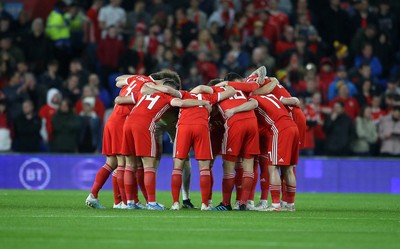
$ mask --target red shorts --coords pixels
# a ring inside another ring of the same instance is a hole
[[[230,127],[226,127],[223,140],[222,147],[222,154],[224,155],[237,156],[241,155],[245,157],[249,155],[256,155],[260,154],[259,145],[259,141],[258,126],[256,118],[250,118],[248,119],[240,120],[233,123]]]
[[[202,125],[178,125],[176,133],[175,141],[174,146],[174,150],[173,154],[175,158],[186,159],[190,150],[192,146],[194,151],[196,160],[209,160],[213,159],[211,145],[210,136],[208,126]]]
[[[268,157],[270,165],[286,166],[295,165],[298,163],[299,139],[299,134],[297,126],[291,126],[281,131],[274,133],[271,130],[268,152]]]
[[[211,141],[212,153],[214,157],[219,154],[221,154],[222,141],[223,139],[225,129],[216,129],[216,130],[212,130],[210,133]]]
[[[126,117],[121,117],[123,118],[108,120],[106,123],[104,128],[102,144],[102,153],[103,155],[107,155],[109,156],[122,154],[123,134],[123,128]]]
[[[293,108],[291,112],[292,113],[292,117],[298,128],[299,134],[300,148],[303,148],[305,142],[306,130],[307,129],[306,122],[306,118],[304,114],[301,110],[300,108]]]
[[[157,149],[157,143],[155,133],[145,126],[140,125],[133,123],[124,123],[123,133],[124,133],[123,139],[122,154],[125,155],[131,155],[151,157],[156,157]]]

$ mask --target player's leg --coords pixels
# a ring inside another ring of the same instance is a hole
[[[253,170],[254,166],[254,156],[250,155],[244,155],[243,160],[243,171],[242,188],[242,192],[239,205],[240,205],[240,210],[244,211],[244,210],[248,209],[246,207],[248,199],[249,199],[250,193],[252,189],[254,178],[254,174]]]
[[[271,207],[270,207],[266,210],[259,210],[262,211],[279,211],[281,210],[280,203],[281,181],[278,166],[273,165],[269,165],[268,168],[270,179],[270,187],[269,187],[271,194],[272,202]]]
[[[182,170],[184,166],[185,160],[186,159],[174,158],[174,168],[172,173],[171,182],[171,190],[173,201],[173,206],[172,204],[171,210],[179,210],[180,208],[179,200],[180,190],[182,186]]]
[[[85,202],[87,206],[95,208],[104,208],[100,202],[98,200],[98,193],[105,183],[109,176],[116,167],[117,166],[117,162],[115,156],[107,156],[106,158],[106,162],[99,170],[96,175],[95,180],[92,187],[91,192],[87,198]]]
[[[199,160],[198,163],[199,163],[200,175],[200,187],[202,200],[201,209],[203,211],[210,210],[211,208],[209,205],[209,198],[211,190],[211,179],[210,164],[210,160]]]
[[[260,183],[261,193],[260,202],[255,206],[255,210],[259,211],[264,210],[268,208],[268,202],[269,184],[270,184],[269,180],[268,163],[267,156],[263,155],[259,155],[260,173]]]
[[[136,167],[137,169],[136,160],[136,156],[131,155],[126,157],[126,161],[124,177],[124,185],[127,201],[127,209],[140,209],[142,208],[136,204],[139,203],[138,194],[138,189],[136,177]]]
[[[231,197],[234,186],[235,181],[234,172],[237,157],[224,155],[223,158],[223,171],[222,192],[222,201],[219,205],[214,208],[214,210],[223,211],[232,210],[231,203],[230,205],[231,199]]]
[[[190,197],[190,193],[191,173],[192,169],[191,167],[191,163],[189,158],[187,158],[184,163],[184,166],[182,172],[183,181],[182,188],[182,197],[183,201],[182,206],[184,208],[195,208],[195,207],[191,202]]]
[[[239,157],[235,165],[235,182],[236,196],[236,200],[233,209],[235,210],[239,210],[240,202],[242,191],[243,170],[243,159]]]
[[[294,166],[289,166],[287,167],[281,167],[281,171],[283,172],[284,178],[286,182],[287,194],[287,204],[284,208],[288,211],[295,211],[294,200],[295,202],[296,186],[296,178],[293,170]]]
[[[142,162],[143,161],[139,158],[137,158],[136,165],[137,163],[136,174],[136,179],[138,186],[139,186],[143,196],[147,204],[148,201],[148,198],[147,193],[144,182],[144,170]]]
[[[254,175],[253,185],[252,186],[248,201],[247,202],[247,207],[246,205],[247,210],[254,210],[255,207],[254,202],[256,189],[258,181],[258,175],[259,171],[258,168],[259,164],[258,160],[258,156],[257,155],[254,159],[253,167]]]
[[[164,206],[160,205],[156,200],[156,171],[154,166],[155,164],[155,157],[147,156],[142,156],[142,161],[144,169],[144,182],[145,188],[147,192],[148,200],[147,208],[150,210],[165,210]]]
[[[117,170],[114,170],[112,174],[112,186],[114,201],[113,208],[118,209],[125,209],[126,207],[126,206],[123,202],[121,198],[121,193],[120,195],[117,179]]]
[[[122,200],[126,206],[127,202],[124,185],[124,181],[125,165],[125,156],[121,155],[117,155],[116,158],[117,156],[117,180],[119,189],[121,196]]]

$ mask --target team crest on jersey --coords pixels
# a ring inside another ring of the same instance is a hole
[[[282,158],[278,161],[282,163],[283,162],[284,162],[283,158]]]
[[[231,152],[232,152],[232,149],[230,148],[226,151]]]

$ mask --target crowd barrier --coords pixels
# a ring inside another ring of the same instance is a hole
[[[301,158],[297,168],[297,192],[320,192],[343,193],[385,193],[400,194],[400,159],[353,158]],[[13,154],[11,155],[0,155],[0,189],[28,189],[32,190],[53,189],[75,189],[90,190],[97,171],[105,163],[105,158],[100,155],[21,155]],[[162,158],[157,175],[157,190],[170,190],[170,182],[173,163],[171,155],[166,155]],[[222,169],[221,157],[217,157],[213,171],[215,182],[213,190],[221,191]],[[199,173],[196,160],[192,159],[192,179],[191,186],[193,191],[199,191]],[[103,189],[111,189],[111,179],[109,179]]]

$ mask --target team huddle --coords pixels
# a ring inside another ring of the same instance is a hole
[[[172,210],[183,208],[194,208],[189,193],[191,166],[188,158],[191,147],[198,162],[200,173],[201,210],[227,211],[232,210],[283,211],[295,211],[294,203],[296,190],[295,166],[298,160],[299,148],[304,140],[306,123],[304,115],[298,106],[300,101],[294,97],[274,78],[267,77],[265,67],[261,67],[245,78],[235,73],[228,73],[224,79],[214,79],[206,85],[197,86],[189,92],[180,90],[181,80],[176,72],[165,70],[147,76],[141,75],[123,75],[116,78],[116,85],[122,89],[115,101],[115,106],[104,128],[102,153],[107,157],[105,164],[98,172],[90,194],[86,200],[86,205],[95,208],[104,208],[98,200],[98,193],[110,175],[113,174],[114,208],[131,209],[166,210],[165,206],[156,201],[156,173],[162,151],[162,133],[167,132],[173,142],[174,167],[171,176]],[[214,208],[212,202],[212,189],[214,182],[212,168],[220,165],[214,165],[214,158],[221,154],[223,161],[222,202]],[[260,172],[261,199],[258,205],[254,204],[255,190]],[[236,201],[232,209],[231,203],[232,192],[236,185]],[[145,205],[139,201],[138,193],[139,187],[145,200]],[[183,200],[182,207],[180,203],[181,187]],[[272,202],[268,204],[269,192]]]

